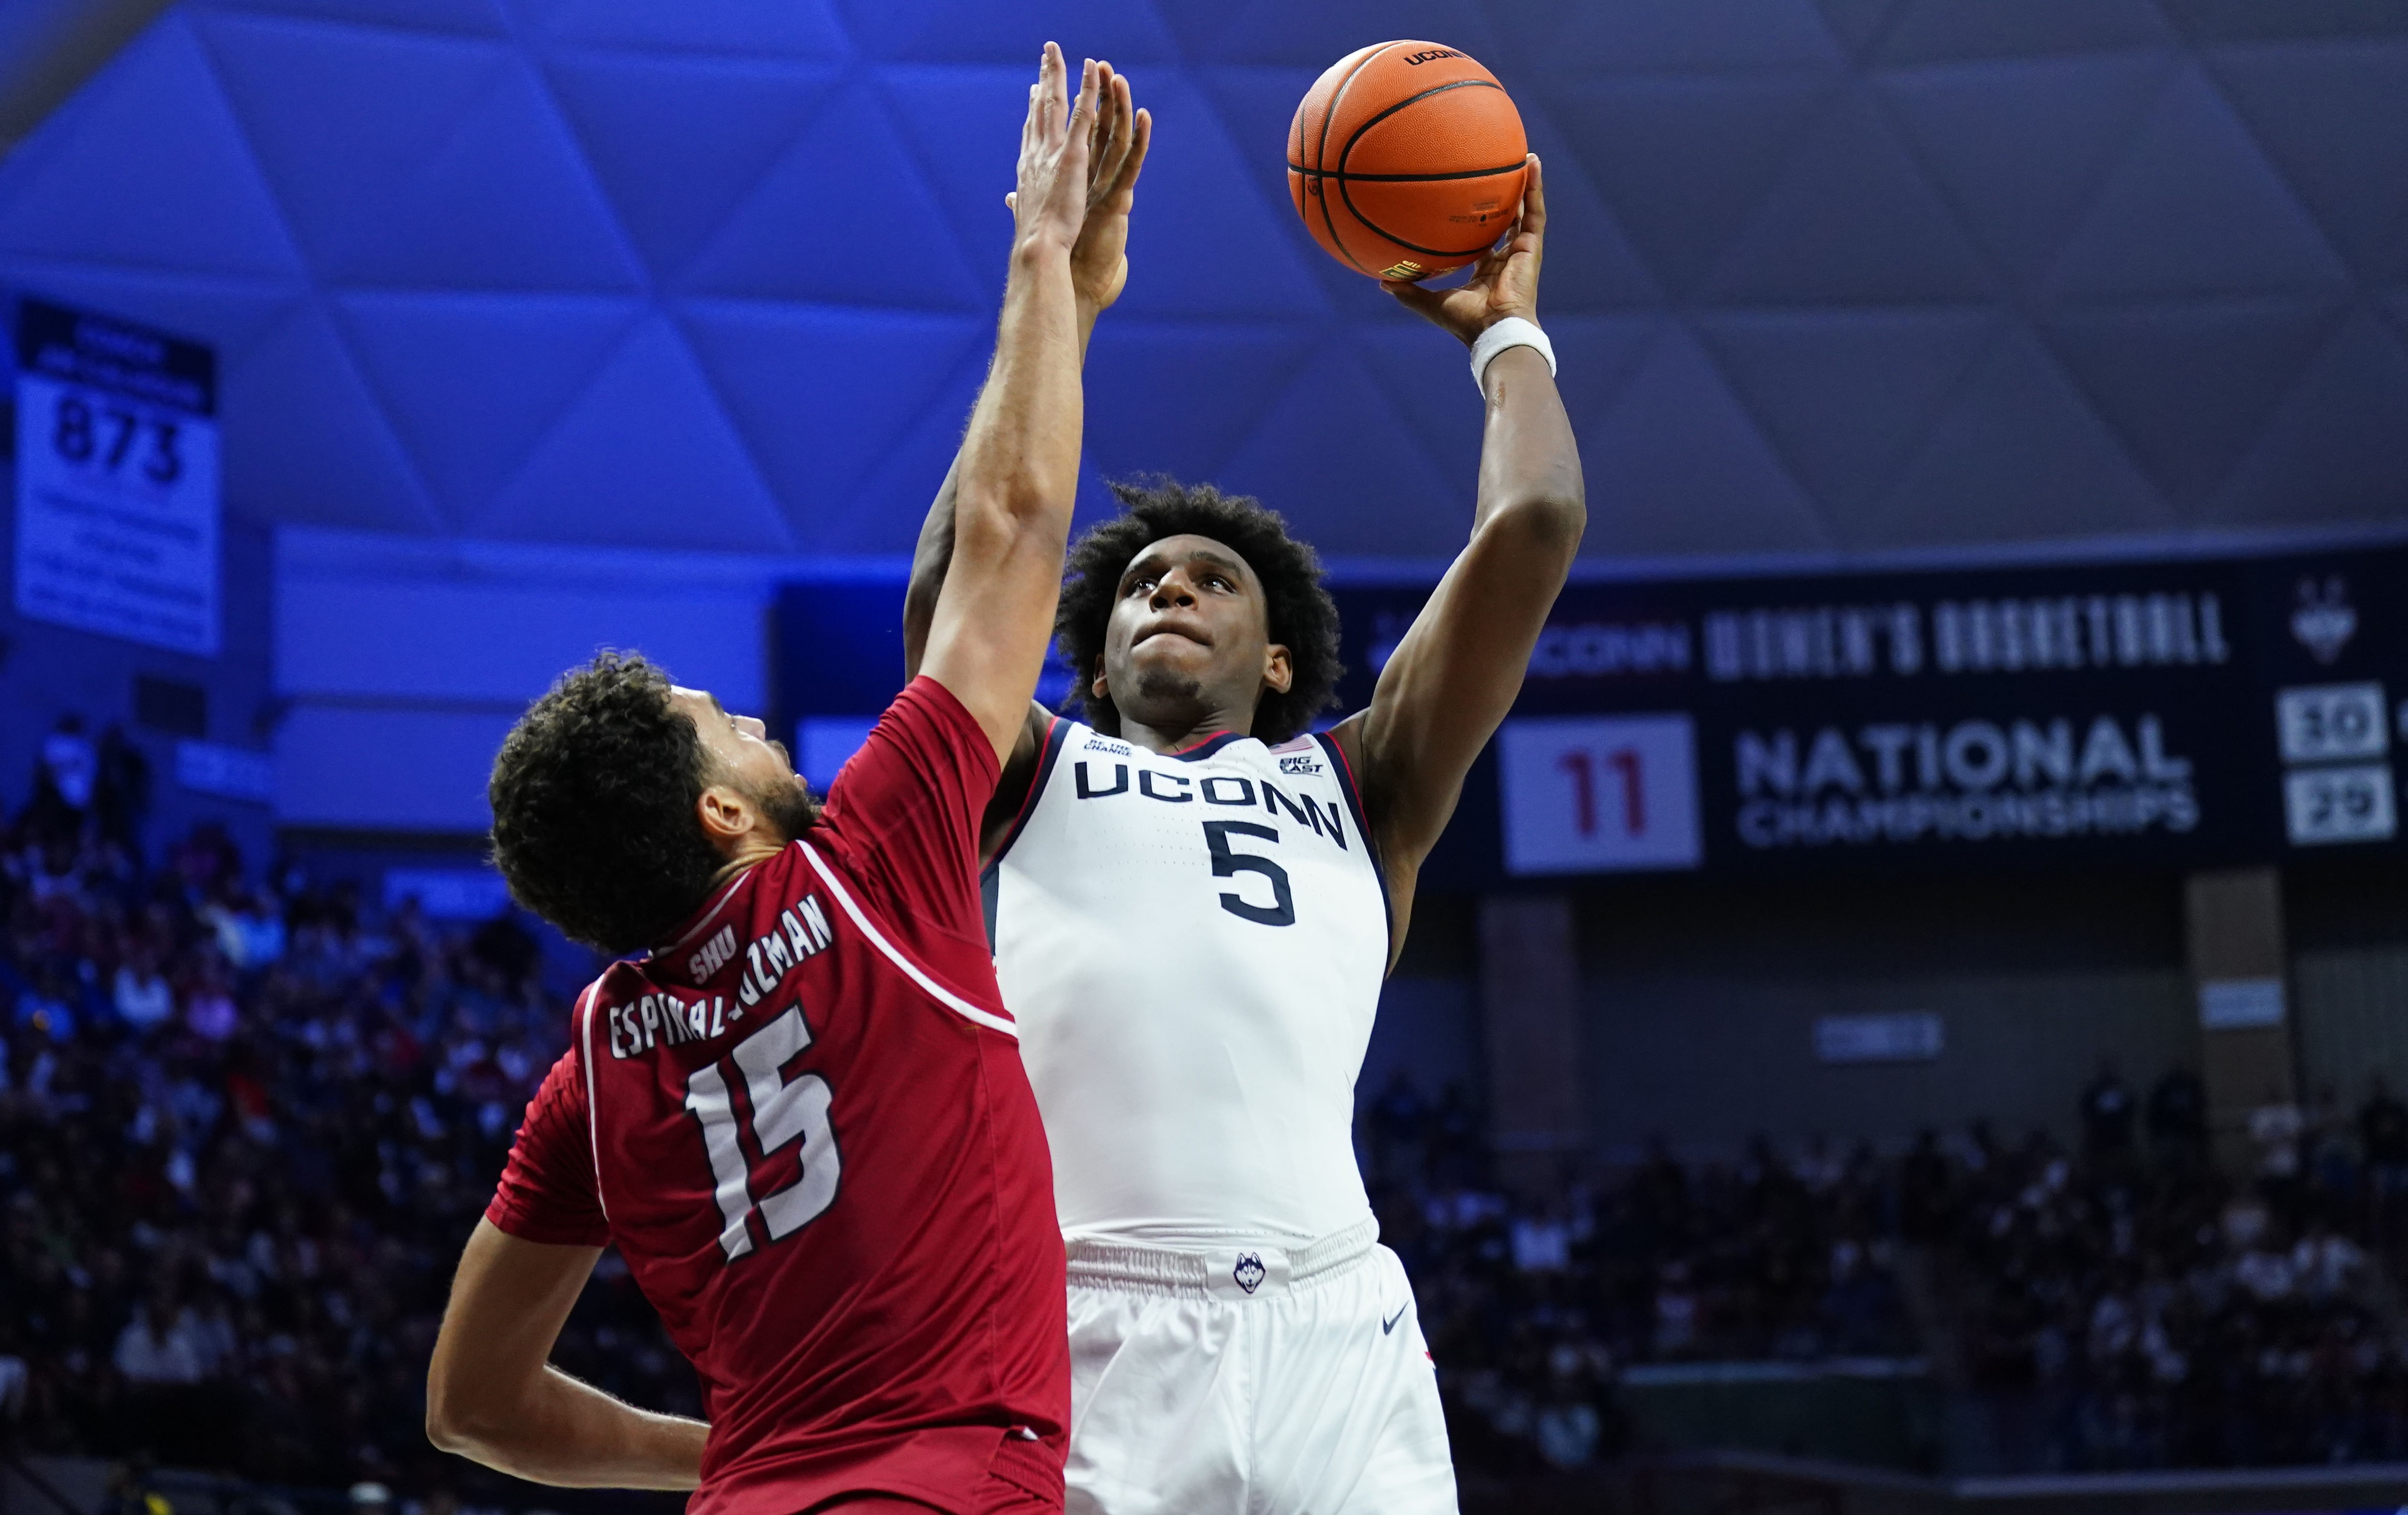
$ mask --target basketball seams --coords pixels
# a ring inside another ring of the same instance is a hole
[[[1502,87],[1492,79],[1465,79],[1436,85],[1390,105],[1356,127],[1342,149],[1340,157],[1339,190],[1352,216],[1364,226],[1397,246],[1434,257],[1455,258],[1478,254],[1495,244],[1495,236],[1474,248],[1449,250],[1425,247],[1406,240],[1371,220],[1354,201],[1348,188],[1344,166],[1360,139],[1374,126],[1420,101],[1454,90],[1476,87],[1496,89],[1502,93]],[[1328,192],[1325,189],[1323,196],[1326,205]]]
[[[1340,61],[1316,84],[1292,124],[1288,162],[1296,200],[1316,239],[1344,263],[1373,278],[1421,276],[1474,261],[1496,245],[1495,234],[1474,248],[1435,248],[1406,240],[1369,215],[1353,190],[1359,184],[1366,199],[1382,207],[1381,215],[1403,215],[1422,236],[1452,225],[1423,226],[1423,221],[1476,220],[1475,216],[1426,215],[1419,186],[1433,186],[1441,202],[1489,194],[1485,181],[1504,180],[1523,170],[1527,150],[1512,164],[1437,172],[1377,173],[1349,170],[1357,152],[1374,161],[1384,156],[1397,167],[1418,167],[1414,157],[1428,158],[1413,147],[1432,128],[1415,116],[1379,134],[1383,146],[1365,146],[1376,129],[1413,105],[1452,91],[1475,86],[1498,91],[1498,105],[1467,101],[1438,112],[1437,121],[1487,120],[1492,145],[1499,135],[1524,136],[1509,93],[1479,62],[1457,52],[1440,54],[1463,60],[1456,75],[1384,104],[1344,134],[1333,165],[1330,146],[1340,115],[1357,86],[1377,97],[1412,85],[1406,70],[1377,67],[1391,52],[1425,44],[1400,39],[1364,50],[1359,57]],[[1332,180],[1347,211],[1347,222],[1376,244],[1358,252],[1329,201]],[[1313,225],[1310,201],[1320,199],[1321,224]],[[1317,95],[1321,113],[1317,127],[1309,118]],[[1425,270],[1413,258],[1426,258],[1440,267]],[[1365,260],[1374,258],[1385,267],[1375,270]],[[1499,236],[1507,227],[1500,219],[1494,230]]]
[[[1318,164],[1326,164],[1326,144],[1331,123],[1337,114],[1348,89],[1370,64],[1389,50],[1404,44],[1392,42],[1371,50],[1339,82],[1323,112],[1313,156]],[[1340,238],[1327,202],[1328,198],[1326,187],[1319,198],[1331,246],[1339,250],[1358,271],[1372,277],[1379,277],[1374,271],[1364,267]]]
[[[1292,163],[1287,166],[1292,172],[1316,178],[1345,180],[1360,182],[1416,182],[1445,181],[1499,176],[1518,171],[1526,166],[1526,159],[1504,166],[1442,173],[1409,174],[1386,174],[1354,173],[1339,170],[1308,169]]]

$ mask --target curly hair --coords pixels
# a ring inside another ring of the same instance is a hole
[[[667,673],[639,655],[607,651],[564,675],[520,718],[496,755],[489,785],[493,860],[519,902],[574,939],[620,956],[653,945],[702,902],[724,860],[705,836],[695,811],[712,765],[694,721],[672,705]]]
[[[1074,697],[1082,699],[1088,724],[1108,734],[1120,734],[1120,715],[1110,698],[1090,692],[1124,570],[1144,547],[1168,537],[1189,534],[1207,537],[1235,551],[1254,570],[1265,591],[1268,640],[1289,649],[1293,681],[1285,693],[1265,689],[1256,707],[1252,733],[1273,746],[1298,734],[1332,701],[1340,672],[1338,609],[1322,583],[1323,570],[1312,546],[1290,536],[1283,517],[1250,497],[1226,496],[1210,484],[1187,486],[1159,475],[1143,483],[1113,482],[1110,486],[1124,507],[1121,514],[1088,530],[1071,545],[1055,625],[1057,648],[1074,673]]]

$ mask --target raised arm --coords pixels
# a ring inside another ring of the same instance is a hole
[[[464,1252],[430,1365],[426,1427],[434,1445],[524,1479],[562,1486],[692,1490],[697,1485],[707,1424],[635,1408],[548,1365],[551,1349],[599,1254],[599,1248],[536,1244],[510,1235],[480,1219]]]
[[[1082,364],[1098,314],[1116,300],[1126,279],[1125,243],[1135,187],[1150,141],[1151,113],[1134,107],[1127,77],[1115,74],[1109,63],[1097,62],[1097,108],[1093,129],[1085,214],[1070,256]],[[903,623],[907,680],[917,675],[954,548],[956,488],[963,460],[957,455],[935,498],[916,545]],[[1016,212],[1018,195],[1007,195],[1007,205]]]
[[[1015,233],[994,361],[955,466],[953,559],[932,611],[920,672],[945,685],[979,722],[1001,760],[1010,757],[1022,736],[1049,635],[1075,495],[1082,421],[1079,339],[1068,258],[1083,214],[1090,135],[1096,110],[1095,64],[1086,63],[1078,95],[1066,122],[1066,65],[1058,48],[1049,41],[1025,123],[1015,195]]]
[[[1335,733],[1360,775],[1369,818],[1378,836],[1398,921],[1404,921],[1417,869],[1452,815],[1465,773],[1515,701],[1532,649],[1570,567],[1584,527],[1584,491],[1576,442],[1546,358],[1531,346],[1509,347],[1488,364],[1483,384],[1486,418],[1477,503],[1469,540],[1385,666],[1369,708],[1342,723]],[[1391,282],[1390,294],[1470,345],[1497,322],[1514,317],[1533,322],[1546,220],[1540,161],[1533,154],[1521,221],[1504,246],[1483,261],[1467,285],[1442,292]]]

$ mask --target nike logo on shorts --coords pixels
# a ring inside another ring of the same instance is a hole
[[[1392,1333],[1394,1327],[1410,1307],[1410,1304],[1405,1306],[1400,1306],[1397,1313],[1383,1320],[1383,1335]]]

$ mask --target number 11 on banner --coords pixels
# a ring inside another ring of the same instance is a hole
[[[1513,874],[1694,869],[1701,860],[1693,724],[1685,714],[1509,720],[1498,735],[1506,867]]]

